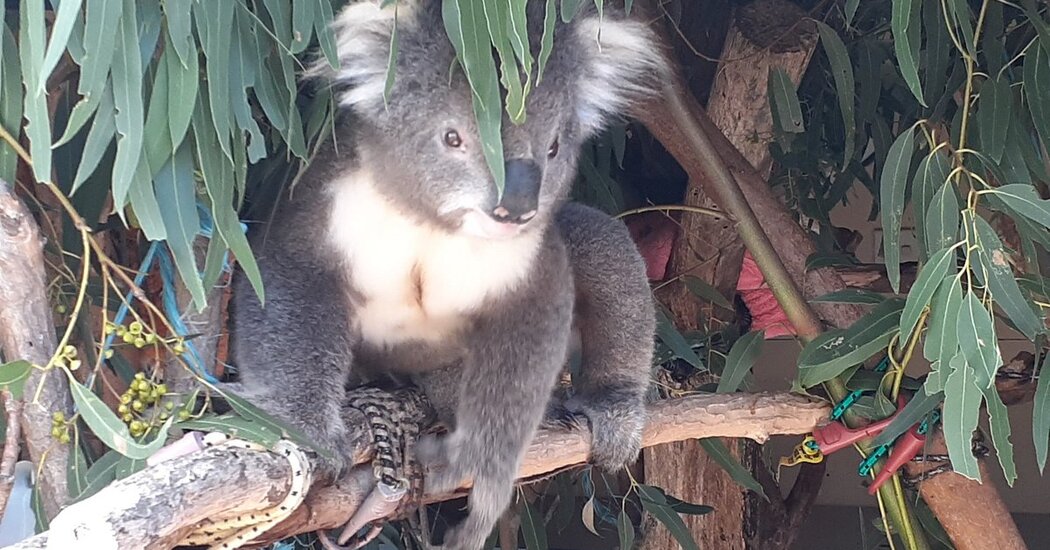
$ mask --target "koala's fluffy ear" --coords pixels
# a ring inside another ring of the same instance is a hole
[[[332,25],[340,67],[334,71],[323,56],[316,59],[306,71],[305,76],[312,79],[328,80],[337,90],[337,100],[342,106],[368,109],[382,107],[391,38],[395,22],[394,2],[386,7],[380,7],[380,0],[353,1],[338,13]],[[416,1],[400,0],[397,4],[397,16],[399,26],[411,16],[416,6]]]
[[[669,66],[660,42],[647,24],[639,20],[609,17],[599,18],[597,14],[580,14],[574,23],[576,38],[585,56],[583,69],[577,82],[577,113],[584,135],[589,136],[600,131],[605,125],[608,119],[627,110],[631,103],[655,94],[669,75]]]

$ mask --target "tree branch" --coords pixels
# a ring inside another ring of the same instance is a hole
[[[0,346],[7,360],[23,359],[37,365],[46,365],[57,346],[54,324],[46,293],[43,241],[37,224],[6,182],[0,180],[0,290]],[[31,460],[39,469],[38,479],[44,510],[52,518],[68,500],[67,482],[68,446],[59,444],[50,436],[52,412],[60,411],[70,417],[72,404],[64,375],[33,368],[25,384],[25,397],[28,401],[23,404],[21,414],[23,438]]]
[[[279,503],[289,489],[288,463],[279,455],[218,447],[167,461],[115,482],[89,498],[68,507],[51,522],[51,530],[10,548],[44,548],[50,538],[52,547],[117,548],[170,548],[176,544],[201,520],[225,518],[267,509]],[[643,442],[647,446],[693,438],[720,437],[744,437],[763,442],[772,435],[809,433],[830,412],[826,404],[796,395],[763,393],[759,394],[706,394],[658,402],[651,405]],[[296,534],[337,527],[344,523],[370,491],[373,483],[371,468],[362,465],[333,485],[312,488],[303,506],[261,538],[260,545]],[[582,431],[562,432],[540,431],[529,448],[519,478],[526,481],[575,465],[587,462],[590,436]],[[426,495],[428,501],[445,500],[455,495]]]

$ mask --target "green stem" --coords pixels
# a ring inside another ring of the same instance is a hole
[[[736,223],[741,239],[754,259],[775,297],[800,338],[807,343],[821,334],[823,330],[820,320],[807,302],[765,233],[736,180],[713,144],[686,105],[677,87],[671,84],[664,87],[663,94],[672,119],[677,121],[685,139],[691,144],[692,151],[706,171],[708,190],[722,208]],[[905,499],[899,498],[892,483],[880,486],[879,493],[891,525],[898,534],[912,534],[905,539],[909,550],[929,550],[929,545],[914,515],[909,512]],[[829,396],[836,402],[841,401],[848,393],[844,379],[836,378],[824,384]],[[842,417],[847,426],[857,427],[859,418],[848,413]]]

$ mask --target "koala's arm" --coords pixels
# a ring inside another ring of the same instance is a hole
[[[420,450],[421,459],[429,465],[438,467],[435,475],[428,474],[427,490],[441,492],[454,489],[467,478],[472,478],[468,517],[445,538],[444,548],[448,550],[474,550],[481,547],[512,498],[514,483],[526,450],[541,420],[557,379],[566,359],[571,325],[572,283],[563,244],[551,233],[535,262],[537,272],[511,294],[499,298],[495,307],[481,315],[466,337],[467,354],[458,372],[447,370],[424,376],[421,381],[429,397],[449,396],[449,385],[455,388],[454,428],[447,437],[426,441]],[[435,408],[442,409],[442,403],[435,403]]]
[[[293,253],[263,254],[258,260],[263,280],[266,298],[264,307],[242,273],[235,275],[231,320],[232,357],[240,376],[240,387],[244,398],[301,431],[311,440],[338,457],[332,470],[340,470],[346,429],[340,413],[345,397],[344,387],[351,361],[351,350],[349,312],[343,289],[345,285],[333,271]]]
[[[567,245],[574,279],[576,297],[574,321],[581,340],[581,377],[572,383],[576,394],[566,405],[571,411],[583,413],[590,421],[592,433],[592,461],[605,469],[617,469],[635,461],[641,447],[641,436],[645,421],[645,397],[651,378],[655,325],[655,310],[646,272],[646,266],[625,225],[600,211],[583,205],[568,203],[559,213],[557,224]]]

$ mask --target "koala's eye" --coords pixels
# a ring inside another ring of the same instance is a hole
[[[455,148],[459,148],[462,144],[462,139],[457,131],[452,129],[448,129],[445,133],[443,137],[443,141],[448,147]]]
[[[557,138],[551,143],[546,156],[550,159],[552,159],[556,157],[559,151],[559,142]]]

